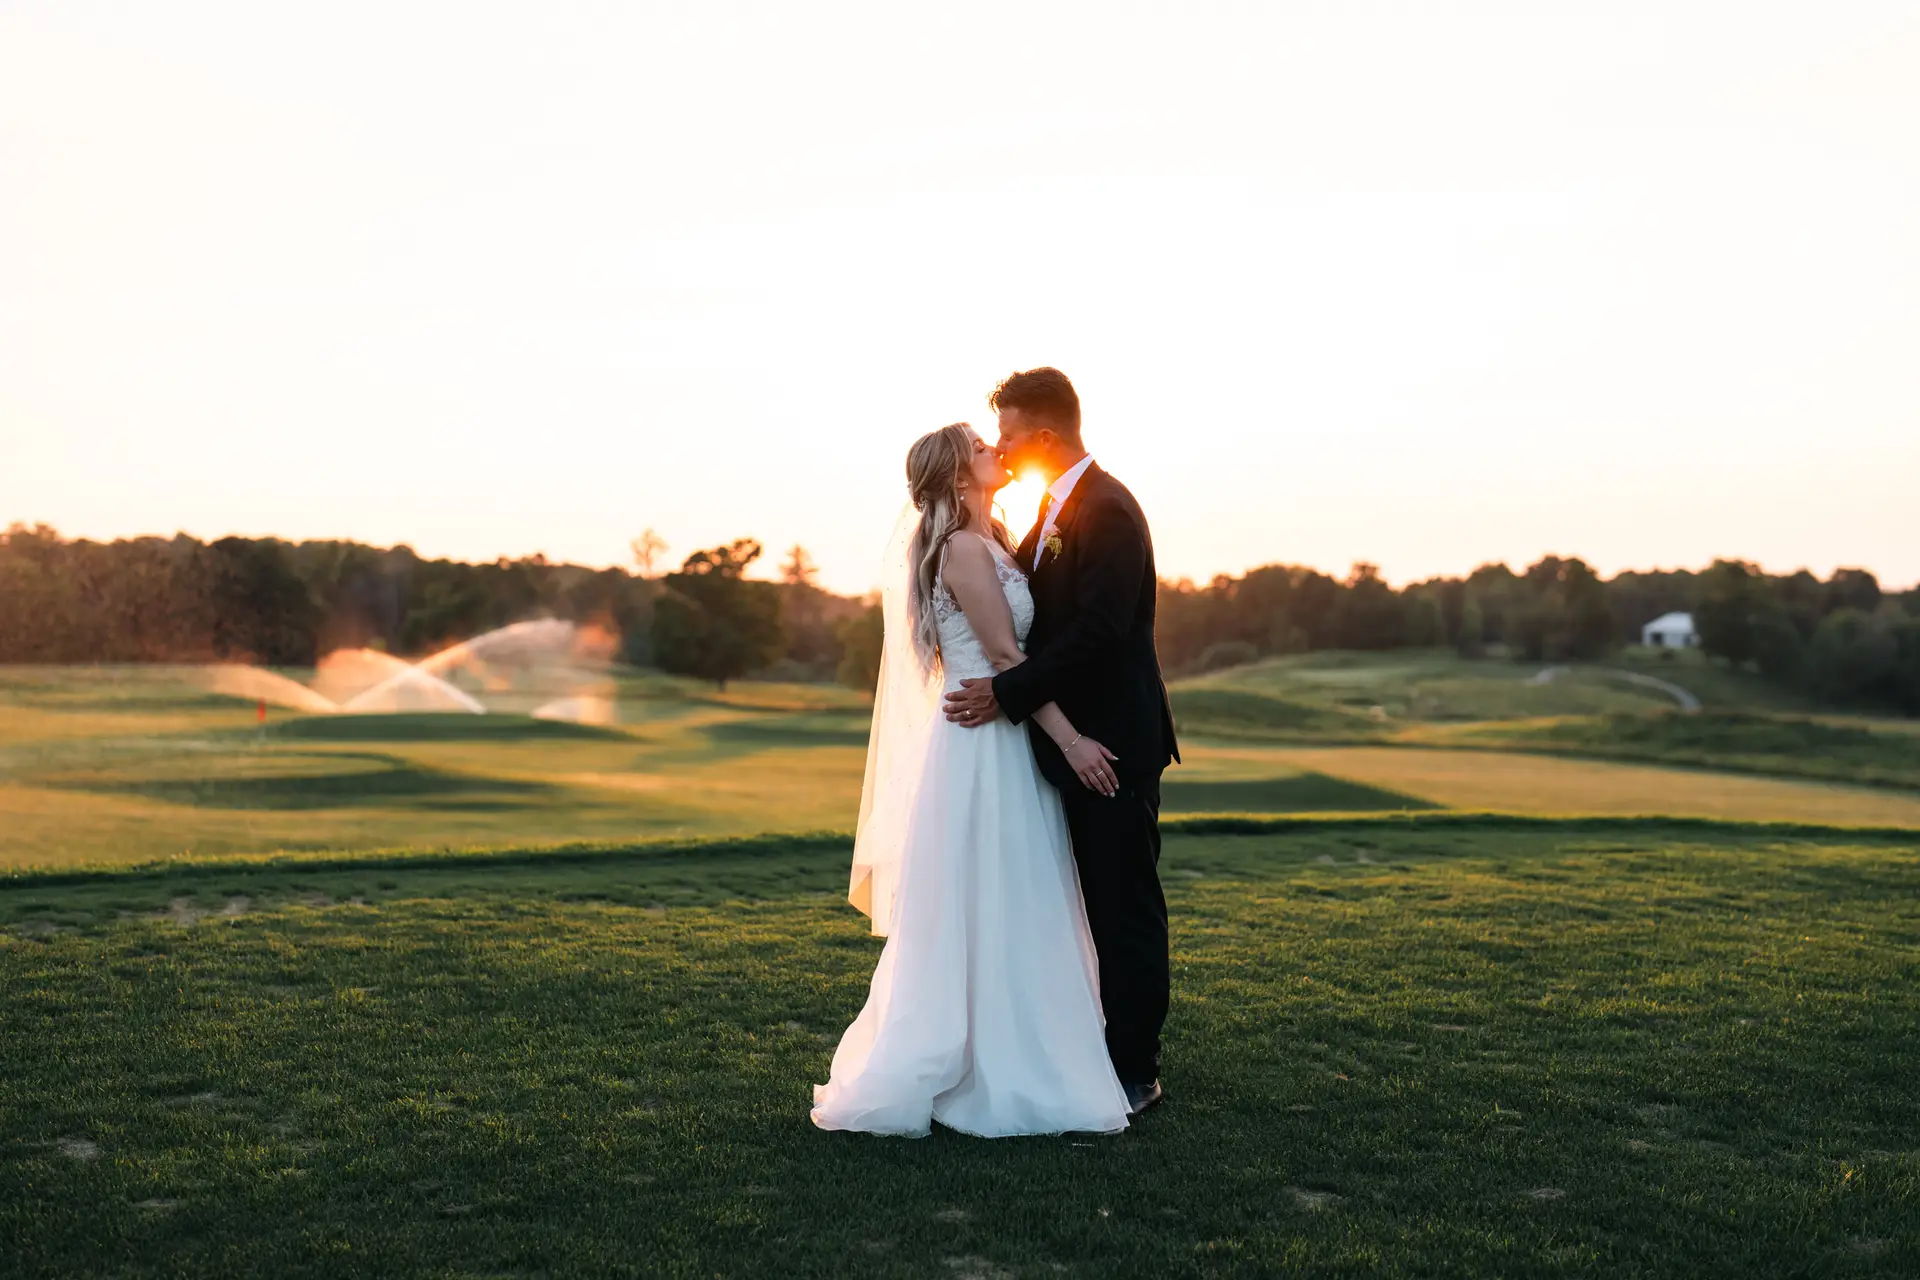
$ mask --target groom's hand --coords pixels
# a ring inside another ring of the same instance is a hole
[[[949,720],[967,727],[976,727],[990,722],[999,716],[1000,709],[995,698],[991,678],[982,677],[962,680],[962,688],[946,695],[946,715]]]

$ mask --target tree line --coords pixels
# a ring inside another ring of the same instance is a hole
[[[1705,571],[1627,571],[1605,580],[1580,559],[1548,556],[1517,574],[1504,564],[1486,564],[1464,577],[1434,578],[1394,591],[1370,564],[1356,564],[1344,580],[1298,566],[1265,566],[1198,586],[1186,580],[1161,586],[1156,633],[1163,665],[1172,674],[1196,673],[1271,655],[1326,649],[1452,648],[1464,656],[1500,655],[1527,662],[1594,660],[1640,641],[1642,626],[1668,612],[1692,613],[1704,652],[1839,706],[1920,714],[1920,589],[1888,594],[1865,569],[1839,569],[1824,581],[1809,572],[1770,576],[1748,562],[1718,560]]]
[[[1920,587],[1900,595],[1887,595],[1870,572],[1842,568],[1824,583],[1805,571],[1789,576],[1771,576],[1745,561],[1718,561],[1700,577],[1694,611],[1703,649],[1730,662],[1753,668],[1777,683],[1799,688],[1832,705],[1896,710],[1908,715],[1920,715]]]
[[[750,538],[695,552],[663,572],[664,543],[650,531],[633,541],[634,566],[597,569],[527,557],[480,564],[422,558],[408,547],[378,548],[352,542],[232,538],[65,539],[49,528],[16,525],[0,536],[0,662],[247,661],[300,668],[337,647],[372,647],[411,657],[527,617],[548,616],[598,623],[621,634],[623,660],[723,683],[747,675],[873,687],[881,644],[879,611],[874,602],[826,592],[804,547],[788,551],[775,582],[746,577],[764,549]],[[1837,705],[1920,713],[1920,590],[1889,594],[1863,569],[1771,576],[1744,562],[1718,561],[1704,571],[1625,572],[1605,580],[1578,558],[1547,557],[1517,573],[1502,563],[1394,589],[1367,563],[1339,578],[1300,566],[1268,565],[1199,585],[1187,580],[1160,584],[1157,632],[1162,663],[1171,676],[1207,671],[1271,655],[1330,649],[1450,648],[1468,657],[1501,655],[1529,663],[1596,659],[1639,640],[1640,627],[1665,612],[1692,612],[1706,652]]]
[[[844,654],[838,627],[864,613],[864,604],[814,586],[815,568],[802,547],[789,552],[780,582],[748,582],[738,575],[762,553],[755,542],[693,554],[676,573],[656,572],[662,546],[651,533],[635,540],[636,567],[599,569],[549,561],[541,555],[478,564],[422,557],[406,546],[383,548],[352,542],[229,537],[207,542],[184,535],[99,541],[63,538],[51,527],[15,525],[0,534],[0,663],[231,662],[302,668],[337,648],[366,647],[415,658],[494,628],[532,617],[555,617],[604,626],[621,635],[621,659],[721,680],[752,672],[799,680],[833,679]]]

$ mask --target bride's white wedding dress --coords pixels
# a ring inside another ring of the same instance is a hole
[[[934,1121],[978,1137],[1121,1130],[1128,1124],[1127,1100],[1108,1058],[1097,988],[1097,965],[1059,796],[1038,771],[1025,729],[1002,719],[971,729],[935,718],[921,768],[913,787],[891,908],[874,926],[888,936],[864,1007],[835,1050],[829,1084],[816,1087],[812,1119],[821,1128],[924,1137]],[[956,689],[962,679],[996,673],[967,619],[941,582],[934,595],[946,689]],[[1024,574],[995,546],[1000,578],[1022,646],[1034,619],[1033,603]]]

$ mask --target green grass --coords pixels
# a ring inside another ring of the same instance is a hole
[[[1630,761],[1913,790],[1920,789],[1920,736],[1913,721],[1813,719],[1805,699],[1694,652],[1628,650],[1606,665],[1556,667],[1553,679],[1541,681],[1541,667],[1500,660],[1468,661],[1440,652],[1316,653],[1271,659],[1176,683],[1170,691],[1182,732],[1201,742],[1473,747]],[[1676,714],[1667,695],[1619,679],[1622,672],[1651,675],[1689,689],[1707,708],[1700,716]]]
[[[1793,714],[1805,714],[1817,711],[1817,703],[1805,693],[1765,679],[1752,670],[1736,669],[1697,650],[1652,649],[1636,646],[1621,650],[1608,661],[1611,666],[1657,677],[1689,689],[1708,710]]]
[[[1182,684],[1170,689],[1170,699],[1178,728],[1183,734],[1237,738],[1271,738],[1284,741],[1307,740],[1371,740],[1385,736],[1383,728],[1342,711],[1333,710],[1247,688],[1223,687],[1198,687]]]
[[[1379,738],[1400,726],[1655,710],[1672,703],[1665,695],[1609,677],[1603,668],[1575,666],[1549,682],[1533,683],[1542,666],[1495,660],[1468,661],[1440,651],[1401,651],[1384,653],[1320,652],[1278,657],[1174,683],[1175,714],[1198,732],[1328,738]]]
[[[1195,745],[1174,777],[1183,780],[1274,777],[1284,770],[1319,773],[1459,811],[1566,817],[1616,816],[1621,817],[1681,816],[1732,821],[1807,823],[1853,828],[1892,827],[1920,829],[1920,793],[1818,781],[1575,757],[1554,753],[1521,754],[1484,749],[1414,748],[1406,745],[1242,746],[1223,744]]]
[[[724,691],[655,673],[625,672],[617,680],[619,724],[597,728],[512,715],[300,716],[274,709],[261,730],[252,703],[209,695],[184,668],[0,668],[0,867],[60,867],[283,850],[311,854],[407,846],[465,850],[517,845],[846,829],[856,814],[870,707],[838,687],[741,682]],[[1889,790],[1871,797],[1803,781],[1729,786],[1722,776],[1531,758],[1512,751],[1627,759],[1900,787],[1918,737],[1884,721],[1825,726],[1754,716],[1742,734],[1800,734],[1783,746],[1722,739],[1680,743],[1671,735],[1688,730],[1644,692],[1590,672],[1530,685],[1528,668],[1417,654],[1314,654],[1225,672],[1174,687],[1186,763],[1166,776],[1168,812],[1349,812],[1444,807],[1512,812],[1686,814],[1877,824],[1909,822],[1912,803]],[[1578,729],[1567,708],[1632,706]],[[1406,746],[1476,748],[1447,756]]]
[[[1727,712],[1709,712],[1696,715],[1610,716],[1475,727],[1471,740],[1504,747],[1719,769],[1731,769],[1778,776],[1796,776],[1920,790],[1920,736],[1886,728]]]
[[[1554,678],[1538,681],[1545,665],[1501,659],[1466,660],[1445,651],[1321,652],[1278,657],[1175,682],[1171,687],[1177,716],[1200,733],[1305,740],[1365,740],[1400,737],[1425,727],[1557,717],[1621,716],[1664,712],[1675,704],[1666,694],[1621,679],[1622,673],[1652,676],[1689,690],[1711,711],[1804,715],[1817,709],[1807,697],[1697,653],[1629,648],[1598,664],[1553,664]]]
[[[805,1107],[865,989],[879,945],[843,900],[848,850],[836,839],[292,860],[247,859],[0,880],[5,1055],[0,1055],[0,1226],[12,1275],[682,1275],[686,1276],[1901,1275],[1920,1269],[1920,1096],[1920,836],[1637,821],[1556,823],[1444,815],[1333,822],[1197,819],[1166,842],[1177,973],[1165,1075],[1172,1101],[1119,1138],[879,1140],[813,1131]]]
[[[303,716],[273,708],[265,728],[255,727],[253,703],[207,695],[188,671],[170,668],[0,668],[0,866],[61,866],[280,849],[316,852],[395,846],[482,848],[503,844],[845,828],[857,810],[869,707],[848,691],[819,686],[737,685],[725,691],[648,673],[628,673],[617,682],[622,723],[602,728],[510,715]]]

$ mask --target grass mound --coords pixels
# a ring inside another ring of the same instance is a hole
[[[1433,650],[1368,653],[1328,651],[1271,658],[1175,683],[1175,697],[1199,691],[1230,691],[1278,699],[1330,715],[1332,719],[1283,727],[1313,732],[1379,735],[1395,725],[1433,725],[1547,716],[1646,711],[1667,700],[1665,695],[1619,681],[1603,669],[1586,666],[1558,667],[1550,679],[1541,679],[1542,667],[1503,660],[1469,660]]]
[[[1364,718],[1249,689],[1201,687],[1176,687],[1169,694],[1179,732],[1205,736],[1289,738],[1345,738],[1369,736],[1374,730]]]
[[[1491,727],[1476,735],[1508,745],[1634,760],[1827,779],[1884,786],[1920,788],[1920,735],[1803,719],[1712,711],[1699,714],[1621,715]]]
[[[1920,1046],[1912,908],[1920,889],[1920,843],[1911,835],[1820,835],[1643,823],[1484,822],[1445,814],[1169,838],[1163,865],[1174,923],[1175,997],[1164,1070],[1171,1101],[1119,1138],[887,1141],[811,1130],[806,1103],[865,991],[880,945],[845,903],[845,842],[797,840],[311,865],[232,864],[0,882],[0,977],[10,994],[0,1086],[0,1220],[14,1274],[507,1274],[1141,1276],[1427,1274],[1908,1274],[1920,1267],[1920,1100],[1906,1079]]]

